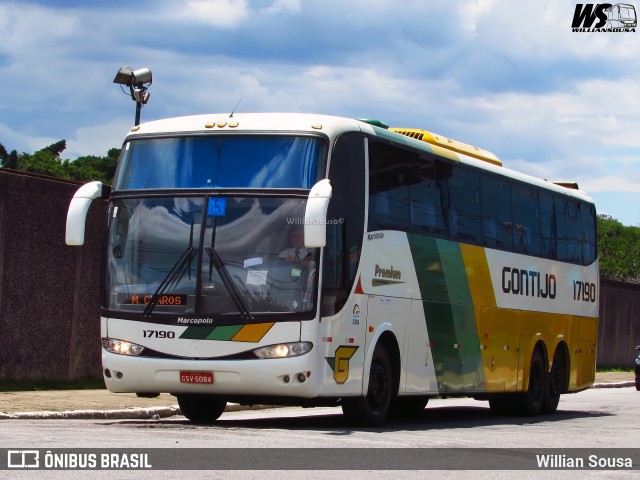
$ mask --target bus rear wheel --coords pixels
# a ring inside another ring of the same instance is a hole
[[[183,415],[192,422],[204,424],[212,423],[219,418],[224,411],[226,406],[226,401],[210,395],[196,394],[179,394],[177,398],[180,409]]]
[[[386,419],[390,409],[394,388],[394,377],[391,360],[386,349],[382,344],[378,344],[375,348],[372,360],[369,378],[368,391],[367,396],[351,397],[342,398],[342,411],[348,422],[361,426],[370,426],[377,427],[382,425]]]
[[[539,414],[541,410],[544,398],[546,386],[545,376],[544,361],[539,348],[536,348],[533,353],[531,361],[529,376],[529,383],[527,391],[519,395],[519,412],[525,416],[535,416]]]
[[[565,373],[565,367],[563,357],[560,351],[556,350],[554,354],[553,360],[550,372],[545,375],[545,385],[543,401],[541,411],[544,413],[554,413],[557,409],[560,400],[560,396],[564,389]]]

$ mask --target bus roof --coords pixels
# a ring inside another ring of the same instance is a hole
[[[353,119],[326,115],[287,113],[235,113],[231,115],[227,113],[177,117],[147,122],[131,129],[130,135],[174,133],[195,133],[247,131],[254,132],[263,131],[268,132],[287,132],[291,131],[300,132],[318,132],[328,134],[353,130],[358,131],[360,122]]]

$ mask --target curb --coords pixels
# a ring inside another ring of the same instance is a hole
[[[625,382],[605,383],[599,383],[595,384],[590,388],[616,388],[633,387],[636,385],[635,381],[623,381]]]
[[[176,406],[162,407],[134,408],[114,410],[86,410],[52,411],[28,412],[4,413],[0,411],[0,420],[21,419],[39,420],[52,419],[88,419],[92,420],[127,419],[133,419],[156,420],[181,414],[180,407]],[[277,408],[277,406],[267,405],[260,405],[244,406],[239,404],[229,403],[224,412],[233,412],[247,410],[260,410],[270,408]]]
[[[180,414],[179,407],[175,406],[169,407],[158,407],[127,409],[113,410],[82,410],[60,411],[24,412],[10,413],[0,413],[0,419],[99,419],[155,419],[167,417]]]

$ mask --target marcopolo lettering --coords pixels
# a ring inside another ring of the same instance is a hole
[[[542,274],[536,271],[514,268],[505,266],[502,270],[502,288],[503,292],[509,294],[552,299],[556,299],[557,285],[556,276],[553,274]]]

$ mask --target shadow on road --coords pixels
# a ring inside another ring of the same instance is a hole
[[[272,411],[267,418],[225,419],[224,415],[211,425],[197,425],[181,417],[173,417],[154,422],[140,421],[108,422],[112,425],[117,424],[139,426],[143,428],[194,428],[199,429],[214,428],[219,429],[232,428],[277,429],[324,432],[329,435],[346,435],[354,431],[371,431],[382,432],[405,431],[416,431],[464,428],[478,428],[488,426],[497,426],[532,425],[543,423],[560,424],[564,421],[582,418],[595,418],[613,415],[606,412],[559,410],[554,414],[534,417],[498,416],[486,407],[455,406],[447,407],[429,407],[410,418],[389,418],[382,428],[355,427],[348,424],[338,408],[330,413],[324,412],[318,415],[309,415],[307,410],[298,416],[291,416],[291,409],[286,415],[278,416]]]

